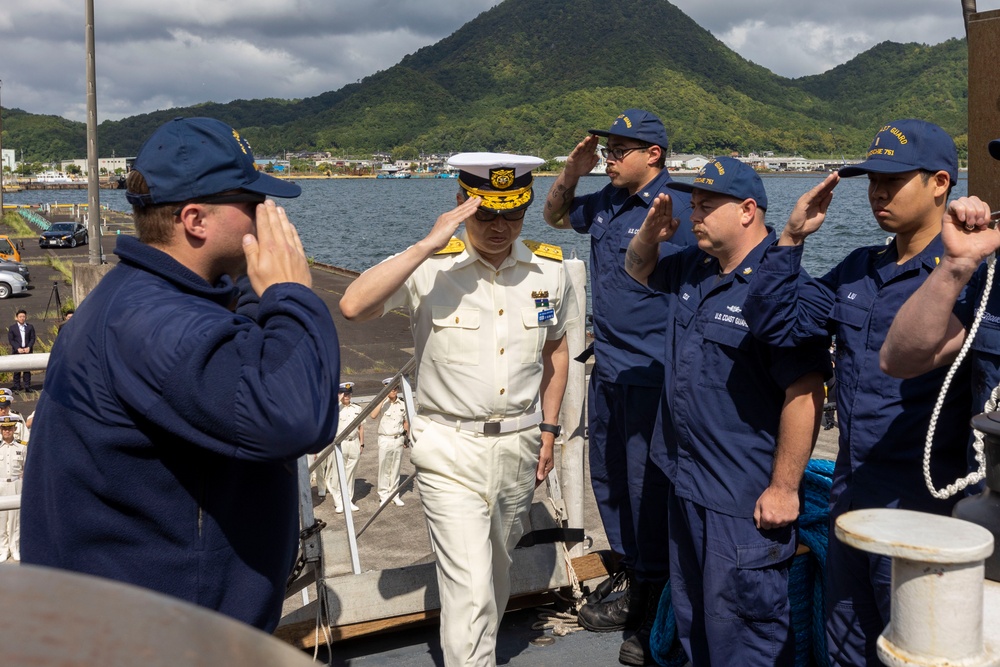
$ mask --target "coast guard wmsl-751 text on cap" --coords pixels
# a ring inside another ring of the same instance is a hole
[[[958,178],[958,166],[957,151],[954,141],[943,129],[932,123],[915,119],[905,119],[889,122],[877,132],[870,146],[864,163],[842,167],[838,173],[843,177],[851,177],[871,173],[885,173],[890,174],[921,170],[931,172],[946,171],[954,185]]]
[[[718,157],[703,166],[696,176],[692,184],[674,181],[667,184],[669,189],[685,192],[691,192],[696,189],[730,196],[742,200],[753,199],[759,208],[766,210],[768,205],[767,195],[760,177],[752,167],[738,160],[728,157]]]

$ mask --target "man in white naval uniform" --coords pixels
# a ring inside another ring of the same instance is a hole
[[[18,412],[12,409],[13,397],[13,393],[10,389],[4,388],[0,388],[0,418],[9,415],[13,417],[18,421],[15,427],[14,438],[27,444],[29,437],[29,428],[25,422],[25,418]]]
[[[448,163],[460,169],[458,207],[439,216],[426,238],[368,270],[349,286],[339,305],[346,318],[363,322],[401,306],[409,308],[417,361],[416,415],[412,416],[414,441],[411,457],[437,558],[437,579],[441,600],[441,642],[445,665],[494,665],[497,628],[509,596],[511,554],[520,538],[535,486],[552,470],[554,438],[569,365],[565,327],[580,315],[557,247],[517,240],[533,194],[531,170],[544,162],[540,158],[490,153],[454,155]],[[464,233],[451,237],[464,222]]]
[[[8,415],[0,418],[0,496],[16,495],[21,493],[26,446],[15,435],[16,426],[24,423],[18,418]],[[19,519],[20,510],[0,511],[0,563],[11,557],[16,561],[20,560]]]
[[[363,422],[341,441],[347,485],[350,495],[352,511],[358,511],[359,507],[353,503],[355,484],[355,473],[364,445]],[[363,412],[362,407],[352,402],[354,382],[340,383],[340,402],[338,420],[338,436]],[[343,513],[343,497],[335,457],[331,454],[325,461],[323,466],[324,476],[324,487],[332,494],[336,513]],[[326,492],[321,488],[320,496]]]
[[[398,483],[406,432],[409,428],[404,401],[398,396],[398,386],[394,386],[384,400],[371,414],[372,419],[379,419],[378,431],[379,465],[377,491],[380,504],[384,504],[389,496],[395,489]],[[393,499],[394,505],[403,506],[405,502],[397,495]],[[383,386],[388,386],[393,378],[383,380]]]

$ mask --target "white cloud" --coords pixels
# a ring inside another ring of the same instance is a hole
[[[95,0],[95,31],[97,39],[98,113],[101,120],[208,101],[225,102],[238,98],[304,98],[334,90],[397,63],[402,57],[449,35],[499,0],[173,0],[169,2]],[[963,33],[960,4],[957,0],[839,0],[835,2],[804,2],[800,0],[673,0],[676,5],[745,57],[788,77],[822,72],[883,40],[935,43]],[[85,118],[84,3],[79,0],[5,0],[0,7],[2,104],[36,113],[49,113],[77,120]]]
[[[953,37],[962,37],[964,32],[961,4],[956,0],[839,0],[835,2],[804,2],[800,0],[768,0],[764,2],[747,2],[743,0],[672,0],[674,4],[742,56],[779,74],[792,77],[821,73],[884,41],[936,44]],[[977,10],[986,11],[991,3],[980,0]],[[1000,2],[991,0],[994,9]]]

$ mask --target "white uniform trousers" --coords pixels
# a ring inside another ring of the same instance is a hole
[[[344,464],[347,482],[347,487],[352,503],[355,487],[355,473],[361,453],[360,439],[356,437],[341,442],[341,447],[344,459]],[[341,507],[343,503],[339,477],[334,453],[332,453],[323,463],[323,485],[333,497],[335,507]]]
[[[417,436],[410,458],[416,467],[421,499],[437,558],[437,578],[441,602],[441,643],[446,667],[495,666],[495,650],[498,627],[510,594],[510,568],[513,550],[522,535],[533,495],[541,435],[536,427],[500,436],[474,435],[418,417],[415,421]]]
[[[20,561],[19,544],[19,518],[20,510],[0,511],[0,560],[6,560],[9,556]],[[18,480],[11,482],[0,480],[0,496],[16,495],[21,493],[22,481]]]
[[[384,501],[399,483],[399,478],[404,440],[404,436],[392,436],[378,435],[379,456],[379,467],[377,491],[380,502]]]

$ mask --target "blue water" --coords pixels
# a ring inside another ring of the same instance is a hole
[[[431,228],[437,216],[455,206],[456,181],[448,179],[332,179],[299,181],[303,191],[302,197],[282,202],[299,231],[308,254],[318,261],[360,271],[416,242]],[[833,266],[851,250],[859,246],[884,243],[886,235],[875,223],[867,201],[867,178],[842,179],[838,186],[826,222],[806,243],[804,266],[815,275],[822,274]],[[589,236],[551,229],[542,221],[541,202],[555,177],[537,177],[536,182],[536,202],[528,210],[521,236],[561,245],[566,256],[575,255],[586,261],[589,257]],[[764,178],[770,204],[767,219],[779,232],[798,197],[823,179],[817,175],[792,176],[776,175]],[[4,203],[87,202],[86,190],[66,191],[9,193],[4,196]],[[115,210],[130,211],[123,191],[101,190],[101,203]],[[581,180],[577,191],[581,194],[597,190],[607,183],[606,177],[589,177]],[[967,181],[963,174],[952,195],[956,197],[966,194]],[[677,179],[690,181],[694,178],[682,176]]]

